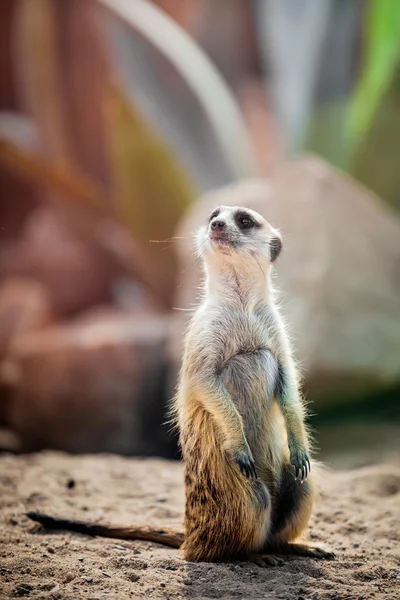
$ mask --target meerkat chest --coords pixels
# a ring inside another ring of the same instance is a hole
[[[234,357],[246,355],[256,360],[256,354],[262,351],[268,351],[275,356],[277,348],[272,316],[267,310],[245,310],[236,307],[220,305],[211,307],[206,304],[199,308],[191,324],[186,338],[182,373],[186,374],[189,378],[196,373],[209,369],[220,373]]]
[[[242,354],[255,352],[273,347],[274,343],[273,329],[268,326],[268,321],[263,314],[253,311],[235,310],[227,311],[221,310],[216,316],[214,323],[211,328],[210,334],[218,328],[219,332],[216,342],[220,348],[222,362],[225,363],[238,354]]]

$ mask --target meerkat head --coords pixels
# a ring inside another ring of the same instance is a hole
[[[198,253],[203,257],[206,263],[211,260],[238,263],[256,260],[265,266],[271,265],[281,253],[282,241],[280,233],[275,229],[258,213],[248,208],[238,207],[219,206],[212,211],[206,223],[199,229],[196,240]]]

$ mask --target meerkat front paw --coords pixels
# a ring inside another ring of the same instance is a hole
[[[256,469],[253,457],[250,449],[247,445],[246,447],[234,450],[230,453],[234,461],[237,465],[244,476],[249,479],[257,479],[257,474]]]
[[[299,448],[290,448],[290,461],[294,468],[295,474],[295,480],[300,479],[301,483],[305,481],[311,469],[310,461],[306,450]]]
[[[234,459],[240,470],[245,477],[249,479],[257,479],[257,474],[254,461],[251,455],[243,453],[237,453],[234,458]]]

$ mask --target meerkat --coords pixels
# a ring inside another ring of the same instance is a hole
[[[185,560],[213,562],[252,558],[263,564],[276,564],[273,554],[290,554],[330,559],[335,555],[329,550],[296,542],[308,525],[317,491],[314,474],[316,463],[310,459],[310,438],[305,425],[305,408],[300,389],[299,376],[286,330],[278,309],[271,278],[272,268],[282,249],[281,234],[259,214],[247,208],[220,206],[213,211],[196,236],[197,253],[204,265],[204,282],[201,301],[190,322],[185,339],[182,365],[172,409],[173,419],[178,426],[184,467],[186,503],[184,533],[149,527],[130,527],[59,519],[39,513],[27,513],[30,518],[49,528],[67,529],[94,535],[131,539],[143,539],[182,549]]]

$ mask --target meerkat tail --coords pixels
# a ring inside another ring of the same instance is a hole
[[[174,548],[180,548],[184,540],[184,533],[170,528],[159,528],[147,526],[120,526],[107,523],[93,523],[70,519],[60,518],[38,512],[32,511],[25,514],[30,519],[38,523],[47,529],[54,530],[65,530],[88,535],[125,540],[137,540],[148,541]]]

